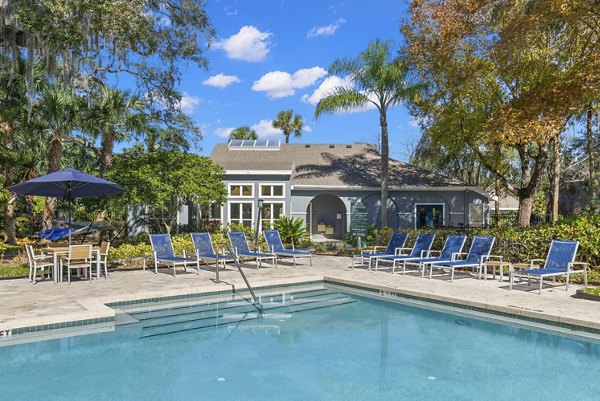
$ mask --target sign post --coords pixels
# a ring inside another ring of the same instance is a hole
[[[357,201],[352,205],[352,209],[350,229],[352,235],[357,237],[357,245],[360,251],[362,245],[362,238],[367,235],[368,227],[368,221],[367,206],[363,203],[361,201]]]

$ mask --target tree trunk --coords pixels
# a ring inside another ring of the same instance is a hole
[[[516,219],[516,224],[521,227],[526,227],[530,225],[530,221],[532,212],[533,201],[533,197],[531,194],[527,194],[524,190],[519,195],[519,206]]]
[[[56,132],[54,136],[50,148],[49,156],[48,173],[51,173],[59,170],[60,169],[63,150],[62,136],[60,132]],[[46,228],[51,228],[56,205],[56,198],[46,198],[45,204],[44,215],[44,221]]]
[[[107,134],[102,136],[100,153],[99,158],[99,173],[101,177],[104,177],[107,170],[112,166],[113,156],[114,143],[115,133],[111,131],[111,132]]]
[[[289,141],[290,134],[286,134],[285,137],[285,142],[286,144],[290,142]]]
[[[4,219],[4,242],[12,245],[16,245],[16,223],[14,206],[16,199],[16,195],[12,192],[10,190],[6,205]],[[4,121],[0,124],[0,128],[4,135],[3,134],[4,147],[9,151],[13,149],[14,141],[14,127],[11,121]],[[4,168],[4,188],[14,184],[14,165],[9,161]]]
[[[588,161],[589,177],[589,187],[590,205],[592,212],[596,212],[597,208],[598,208],[596,196],[596,189],[595,184],[596,178],[594,154],[594,145],[592,123],[593,116],[592,111],[592,105],[588,104],[587,108],[586,117],[586,128],[587,150]]]
[[[500,222],[500,207],[501,187],[500,181],[496,176],[495,181],[495,195],[497,199],[495,203],[495,226],[498,227]]]
[[[388,131],[386,113],[385,109],[380,110],[381,139],[381,227],[387,226],[387,209],[389,178],[389,156],[388,135]]]
[[[531,162],[531,157],[527,145],[523,144],[515,145],[521,161],[521,184],[517,192],[519,199],[519,209],[517,213],[516,224],[521,227],[526,227],[530,225],[531,216],[533,208],[533,197],[537,191],[543,176],[548,152],[548,144],[538,146],[538,152],[534,159],[534,165],[532,171]]]
[[[551,216],[551,222],[554,226],[558,220],[559,207],[560,180],[561,159],[560,146],[560,140],[558,134],[552,141],[553,156],[551,182],[551,208],[550,212]]]

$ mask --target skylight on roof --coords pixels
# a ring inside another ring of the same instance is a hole
[[[228,148],[231,150],[279,150],[281,142],[280,140],[271,140],[261,139],[259,140],[231,140],[228,144]]]

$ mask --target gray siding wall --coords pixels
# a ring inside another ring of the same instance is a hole
[[[443,224],[456,226],[468,224],[469,204],[483,204],[484,220],[481,224],[487,224],[489,220],[489,211],[488,198],[472,190],[465,191],[393,191],[389,193],[388,212],[388,226],[402,228],[415,228],[416,222],[416,206],[424,204],[443,204],[444,208]],[[345,206],[345,227],[350,227],[352,203],[360,200],[367,205],[369,224],[378,225],[381,207],[380,193],[376,191],[302,190],[293,190],[291,195],[291,217],[298,217],[307,220],[307,212],[309,204],[316,196],[323,194],[329,194],[338,196]],[[313,225],[318,222],[313,221]]]

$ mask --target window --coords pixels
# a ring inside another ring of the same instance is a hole
[[[205,204],[201,205],[200,208],[201,218],[204,220],[215,220],[221,222],[221,205],[215,204],[214,203],[209,205]]]
[[[438,227],[443,225],[444,217],[444,206],[442,205],[416,204],[416,228],[430,227],[433,228]]]
[[[470,203],[469,206],[469,214],[468,216],[469,226],[474,227],[480,227],[484,225],[484,204],[478,204]]]
[[[253,195],[253,185],[251,184],[230,184],[229,187],[229,193],[230,197],[252,197]]]
[[[260,186],[261,190],[261,196],[264,197],[283,197],[284,195],[284,184],[268,185],[261,184]]]
[[[245,226],[250,227],[252,226],[253,216],[253,202],[241,202],[237,203],[229,203],[229,223],[242,224]]]
[[[271,202],[267,203],[264,203],[261,214],[261,226],[263,230],[272,228],[274,224],[278,221],[280,216],[284,214],[284,206],[283,202]]]

